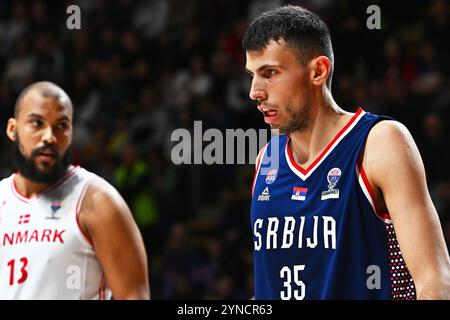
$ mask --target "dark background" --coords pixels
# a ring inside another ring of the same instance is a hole
[[[172,165],[170,134],[176,128],[192,129],[194,120],[203,120],[203,130],[210,128],[266,128],[262,118],[248,95],[250,80],[244,71],[245,55],[241,48],[242,35],[249,21],[266,9],[286,3],[280,0],[216,0],[22,1],[0,0],[0,130],[3,134],[18,93],[29,83],[44,80],[54,81],[65,89],[73,101],[75,113],[74,161],[110,181],[121,193],[129,205],[143,234],[148,254],[152,297],[156,299],[247,299],[253,295],[252,235],[249,220],[249,207],[254,165]],[[302,5],[319,14],[330,26],[335,55],[335,71],[332,88],[337,104],[349,111],[355,111],[359,105],[367,111],[389,115],[404,123],[412,133],[423,157],[430,191],[449,242],[450,236],[449,120],[450,116],[450,7],[447,1],[379,1],[312,0],[288,2]],[[0,135],[0,178],[11,175],[9,144],[5,134]],[[371,3],[381,7],[382,30],[368,30],[366,9]],[[77,3],[81,8],[81,30],[68,30],[66,7]]]

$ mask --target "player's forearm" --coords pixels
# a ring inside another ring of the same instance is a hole
[[[424,279],[419,279],[415,280],[417,297],[418,300],[450,300],[450,280],[449,271],[444,273],[436,274],[431,276],[425,277],[421,277]]]
[[[113,291],[113,299],[118,300],[149,300],[150,298],[150,293],[148,288],[141,288],[135,290],[123,292],[124,293],[118,293],[115,295]]]

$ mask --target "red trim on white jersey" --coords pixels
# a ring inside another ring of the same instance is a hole
[[[257,177],[259,173],[262,160],[268,145],[268,142],[260,151],[257,157],[255,167],[255,172],[252,184],[252,190],[251,194],[253,198],[255,184],[256,184]]]
[[[104,273],[103,273],[100,281],[99,288],[99,300],[105,300],[105,283],[106,281]]]
[[[81,192],[79,197],[77,201],[76,208],[75,217],[77,226],[83,237],[93,248],[93,244],[91,240],[83,230],[81,227],[79,220],[79,212],[81,205],[82,201],[84,198],[84,196],[90,184],[88,183],[86,183],[86,184],[83,188],[82,192]]]
[[[390,215],[386,213],[379,212],[376,208],[376,198],[368,179],[361,161],[359,159],[356,168],[356,173],[358,181],[362,190],[368,201],[371,205],[374,212],[376,216],[384,222],[390,224],[392,223]]]
[[[11,189],[14,196],[23,202],[28,203],[29,203],[43,195],[47,193],[56,188],[64,182],[69,178],[74,175],[79,166],[74,166],[66,172],[62,178],[53,184],[48,186],[44,190],[37,194],[36,194],[29,198],[23,195],[18,191],[15,181],[16,173],[11,177]]]
[[[295,162],[291,151],[289,147],[289,142],[290,136],[287,137],[286,150],[285,148],[286,159],[288,164],[292,171],[304,181],[308,178],[333,150],[338,144],[354,127],[365,114],[365,111],[359,107],[357,111],[348,122],[337,134],[329,143],[326,147],[316,159],[305,169]]]

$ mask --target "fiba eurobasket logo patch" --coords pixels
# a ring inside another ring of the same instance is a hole
[[[269,171],[267,175],[265,181],[267,185],[271,184],[276,180],[277,176],[277,169],[273,169]]]
[[[339,189],[335,189],[335,187],[341,176],[341,171],[339,168],[335,167],[328,172],[327,177],[328,185],[328,189],[327,191],[323,191],[321,196],[321,200],[332,199],[338,199],[339,197]]]
[[[50,208],[51,210],[51,215],[45,218],[50,219],[58,219],[61,218],[55,215],[57,215],[57,211],[61,208],[61,203],[58,201],[53,201],[51,204]]]

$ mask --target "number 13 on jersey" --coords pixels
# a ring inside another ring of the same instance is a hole
[[[20,284],[24,282],[27,279],[28,275],[27,269],[28,263],[28,259],[25,257],[21,257],[23,258],[13,259],[7,262],[7,266],[9,270],[9,285]]]

